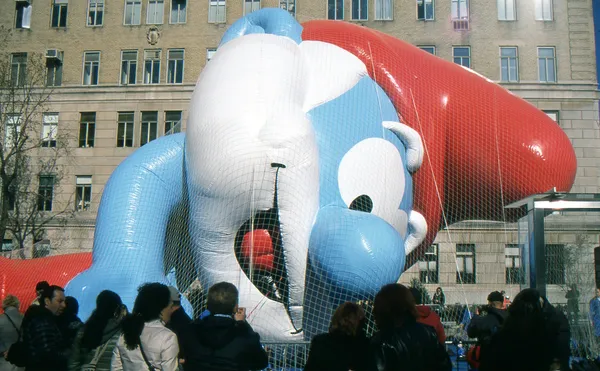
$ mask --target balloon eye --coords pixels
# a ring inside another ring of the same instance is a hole
[[[373,210],[373,202],[371,198],[367,195],[361,195],[359,196],[353,200],[349,207],[350,210],[354,210],[369,213]]]

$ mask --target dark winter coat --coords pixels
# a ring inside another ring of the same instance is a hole
[[[483,313],[479,315],[475,315],[471,320],[467,330],[467,335],[471,338],[478,338],[478,342],[482,342],[489,338],[500,329],[508,315],[506,310],[499,309],[492,307],[487,307]]]
[[[65,345],[65,343],[56,321],[58,319],[49,310],[42,306],[31,306],[25,314],[22,325],[23,340],[27,347],[28,358],[27,371],[63,371],[67,369],[67,358],[68,350]]]
[[[371,340],[371,345],[376,361],[378,371],[395,371],[399,370],[422,371],[449,371],[453,368],[450,359],[444,347],[438,340],[436,332],[433,327],[412,320],[403,324],[403,326],[390,329],[385,329],[374,334]]]
[[[333,371],[372,371],[376,370],[374,360],[369,348],[369,341],[364,335],[352,336],[340,333],[328,333],[315,336],[311,343],[307,362],[304,371],[320,371],[324,370]]]

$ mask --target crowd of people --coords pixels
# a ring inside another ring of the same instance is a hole
[[[41,281],[36,288],[38,296],[22,317],[19,311],[19,300],[8,294],[2,304],[4,314],[0,316],[0,350],[5,356],[0,361],[0,371],[25,370],[29,371],[158,370],[168,371],[183,370],[264,370],[268,364],[268,357],[258,335],[246,320],[245,309],[238,306],[238,290],[232,283],[222,282],[211,287],[206,296],[206,310],[199,319],[191,320],[181,305],[181,296],[175,288],[158,283],[148,283],[140,287],[132,311],[128,310],[117,293],[106,290],[97,295],[95,310],[84,324],[78,317],[78,303],[73,297],[66,297],[62,288]],[[333,315],[328,333],[313,337],[304,370],[383,371],[409,370],[420,371],[450,371],[452,363],[444,345],[446,336],[439,315],[428,306],[424,305],[422,291],[399,284],[390,284],[381,288],[373,302],[373,317],[377,330],[369,339],[365,330],[367,319],[364,309],[357,303],[347,302],[338,307]],[[505,294],[495,291],[488,296],[488,304],[480,308],[471,320],[467,330],[469,336],[478,340],[469,355],[470,367],[485,371],[494,371],[506,368],[506,360],[518,360],[510,365],[517,371],[569,370],[570,346],[570,332],[567,318],[534,289],[525,289],[516,296],[513,303],[506,309]]]

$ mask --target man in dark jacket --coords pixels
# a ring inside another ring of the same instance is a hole
[[[571,336],[569,323],[567,318],[562,311],[558,310],[550,304],[546,298],[542,297],[543,302],[542,309],[546,322],[548,335],[552,337],[553,351],[557,361],[561,366],[561,370],[569,370],[570,350],[570,340]]]
[[[488,305],[482,308],[481,312],[473,317],[467,329],[468,336],[472,338],[477,338],[481,342],[495,333],[502,325],[508,314],[506,310],[503,309],[504,296],[501,292],[495,291],[488,295]]]
[[[260,337],[245,320],[245,310],[238,307],[238,291],[234,285],[226,282],[222,282],[214,285],[209,289],[207,297],[207,308],[210,312],[209,316],[193,324],[198,345],[192,350],[190,346],[185,348],[186,355],[185,370],[221,371],[260,370],[266,368],[268,361],[267,355],[260,342]]]
[[[67,369],[67,348],[57,324],[57,317],[62,313],[65,308],[65,299],[64,290],[58,286],[50,286],[44,289],[40,297],[40,305],[30,307],[25,314],[22,325],[23,336],[23,340],[26,345],[28,358],[26,369],[28,371],[62,371]]]

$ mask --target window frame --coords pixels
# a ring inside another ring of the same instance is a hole
[[[242,3],[243,9],[243,15],[246,15],[258,10],[260,10],[262,7],[262,1],[260,0],[242,0],[243,4]],[[247,11],[247,3],[250,3],[250,12]],[[256,9],[254,9],[254,5],[257,4],[258,4],[258,8]]]
[[[209,0],[208,19],[208,23],[213,24],[221,24],[226,23],[227,19],[227,9],[226,11],[227,4],[227,0]],[[211,13],[212,15],[211,9],[215,8],[214,19],[211,19]],[[222,18],[221,20],[219,8],[223,10]]]
[[[566,269],[565,252],[566,244],[545,244],[545,257],[546,279],[546,285],[562,285],[566,284]],[[553,269],[552,262],[549,261],[549,258],[556,255],[561,257],[559,258],[561,267]],[[552,248],[559,248],[560,252],[557,254],[553,254]],[[560,274],[555,274],[560,270]]]
[[[46,87],[58,87],[62,86],[63,68],[64,51],[59,51],[59,58],[46,58]],[[50,76],[52,76],[52,80],[50,80]]]
[[[105,0],[92,0],[88,0],[87,14],[86,27],[103,27],[104,18],[105,4]],[[93,24],[90,24],[91,15],[92,11],[92,1],[94,2],[94,20],[97,22]],[[99,14],[98,8],[99,2],[101,5],[101,22],[97,24],[98,12]]]
[[[280,8],[287,11],[295,18],[296,18],[296,0],[279,0],[279,8]],[[290,5],[291,5],[293,9],[290,12]],[[285,5],[285,7],[281,6],[284,5]]]
[[[393,21],[394,19],[394,0],[375,0],[374,3],[374,20],[379,21]],[[388,2],[388,6],[390,10],[388,18],[384,16],[385,11],[384,10],[385,8],[384,3]],[[380,5],[381,7],[383,9],[380,9]],[[367,13],[368,15],[368,10]]]
[[[57,144],[57,136],[59,121],[59,112],[44,112],[42,116],[42,130],[41,147],[51,148],[55,148]],[[49,122],[46,117],[56,117],[55,122]],[[46,138],[44,135],[46,132],[46,126],[51,128],[47,131],[50,133]]]
[[[217,52],[217,48],[207,48],[206,51],[206,63],[207,63],[213,58],[215,53]]]
[[[164,112],[164,135],[179,133],[181,132],[181,125],[183,117],[183,111],[171,110]],[[174,113],[178,113],[179,115],[179,120],[175,121],[169,118],[169,114],[173,114]],[[172,128],[176,128],[179,123],[179,127],[178,130],[174,131],[171,133],[168,132],[174,129]],[[167,128],[167,124],[170,124],[170,128],[168,130]]]
[[[469,20],[470,18],[470,5],[469,0],[451,0],[451,8],[450,10],[451,20],[455,21],[456,20]],[[461,14],[460,7],[461,9],[461,3],[465,3],[466,12],[466,16],[462,15]],[[457,5],[457,12],[456,16],[454,15],[452,11],[453,5],[455,2]]]
[[[93,179],[93,175],[76,175],[75,190],[76,194],[75,201],[75,212],[89,211],[92,201]],[[86,189],[89,189],[89,200],[86,200]],[[83,207],[78,206],[81,202]],[[80,196],[80,189],[81,191],[81,199]],[[89,178],[89,184],[88,180]]]
[[[497,15],[498,21],[505,22],[512,22],[517,21],[517,7],[516,0],[497,0]],[[512,19],[510,19],[506,16],[507,14],[507,4],[510,4],[508,3],[512,3],[513,15]],[[501,18],[501,9],[500,4],[503,3],[504,11],[504,18]]]
[[[126,26],[137,26],[141,25],[142,5],[142,0],[125,0],[124,4],[124,8],[123,25]],[[127,9],[128,3],[132,3],[132,18],[131,16],[132,23],[126,23],[127,17]],[[139,22],[135,24],[135,13],[136,5],[139,5]]]
[[[500,72],[500,81],[506,83],[519,83],[519,54],[517,46],[500,46],[499,49],[500,66],[499,64]],[[515,64],[515,72],[516,76],[515,79],[511,79],[510,72],[510,61],[514,58]],[[503,74],[502,63],[504,59],[508,60],[507,73],[508,77],[505,81]],[[514,49],[515,53],[515,57],[509,56],[503,56],[502,53],[503,49]]]
[[[117,117],[116,148],[133,148],[135,145],[135,111],[118,111],[117,113]],[[131,121],[127,121],[126,119],[122,118],[122,115],[131,115]],[[123,126],[123,138],[119,137],[120,126]],[[131,135],[131,145],[127,145],[128,137],[129,131]],[[118,142],[122,140],[122,143]]]
[[[143,72],[143,85],[155,85],[160,84],[160,79],[162,63],[162,49],[144,49]],[[152,61],[152,69],[150,75],[150,81],[146,80],[147,73],[146,64],[147,60]],[[159,57],[156,59],[146,59],[146,52],[159,52]],[[155,64],[154,62],[158,62],[158,73],[155,75],[158,77],[158,81],[152,82],[154,76],[155,76],[154,72]]]
[[[15,29],[30,29],[31,25],[32,5],[30,1],[24,1],[16,0],[15,3],[15,17],[13,25]],[[30,9],[27,12],[26,9]]]
[[[22,120],[23,118],[21,113],[7,113],[5,118],[4,139],[4,143],[5,149],[10,148],[13,144],[17,144],[20,139]],[[13,130],[9,130],[9,127],[13,127]]]
[[[538,82],[544,84],[556,84],[558,81],[558,75],[557,77],[558,71],[557,61],[556,46],[538,46],[537,49],[538,73]],[[553,60],[553,64],[554,80],[549,82],[547,78],[548,76],[548,62],[549,58]],[[546,81],[541,80],[540,59],[544,59],[546,67]],[[553,52],[553,58],[545,57],[540,57],[540,49],[551,49]]]
[[[369,1],[367,0],[351,0],[351,21],[359,22],[363,22],[368,21],[369,9]],[[354,18],[354,1],[358,2],[358,18]],[[361,14],[362,4],[366,4],[366,13],[365,18],[360,18]]]
[[[11,75],[10,77],[12,86],[22,86],[27,80],[27,75],[28,53],[26,52],[15,52],[11,54]],[[14,61],[16,57],[24,57],[24,61],[20,61],[16,62]],[[13,77],[13,68],[17,65],[17,73]]]
[[[542,110],[547,116],[558,124],[560,125],[560,111],[558,110]],[[554,114],[555,116],[555,118],[554,118],[550,115]]]
[[[418,262],[419,274],[419,281],[424,284],[439,284],[439,244],[431,244],[425,251],[422,257]],[[435,263],[435,268],[433,271],[430,267],[431,263]],[[434,260],[428,259],[427,256],[434,256]],[[427,269],[422,269],[423,265],[423,262]],[[432,254],[429,250],[434,250]]]
[[[432,55],[437,55],[436,52],[436,46],[434,45],[417,45],[418,48]],[[433,52],[434,53],[432,53],[425,49],[430,48],[431,48]]]
[[[95,131],[97,119],[97,112],[85,112],[80,112],[78,145],[78,148],[94,148],[95,144]],[[85,125],[85,138],[82,144],[81,132],[84,125]],[[93,121],[88,119],[84,120],[84,115],[93,115]],[[90,130],[90,125],[92,127]],[[89,140],[91,136],[91,141]]]
[[[171,4],[169,18],[169,24],[186,24],[187,22],[188,4],[188,0],[171,0]],[[174,15],[173,8],[175,4],[176,6],[176,1],[183,1],[185,4],[185,14],[184,18],[186,18],[182,21],[180,21],[180,20],[181,9],[179,7],[177,11],[176,10],[178,17],[178,21],[177,22],[173,22],[173,13]]]
[[[167,69],[166,82],[167,84],[178,85],[183,84],[185,79],[185,49],[181,48],[176,48],[172,49],[167,49]],[[170,57],[172,52],[182,52],[182,59],[171,59]],[[178,70],[177,65],[178,65],[177,61],[181,61],[181,81],[177,83],[177,74]],[[174,68],[174,72],[175,73],[171,74],[171,62],[173,62]],[[170,81],[169,77],[173,77],[173,81]]]
[[[510,285],[520,285],[525,283],[525,273],[523,265],[522,253],[524,248],[524,244],[505,244],[504,254],[505,258],[505,284]],[[519,251],[519,255],[509,254],[509,249],[515,249],[515,248]],[[511,266],[508,265],[510,260]],[[518,264],[518,268],[514,266]],[[513,272],[517,272],[516,274]]]
[[[126,49],[121,51],[121,69],[119,75],[119,85],[125,86],[130,85],[137,85],[137,72],[139,57],[139,50],[134,50]],[[135,60],[124,60],[124,53],[132,53],[135,52],[136,56]],[[131,64],[135,62],[134,77],[134,83],[129,82],[131,79],[130,73],[131,71]],[[126,61],[127,65],[127,71],[126,78],[127,82],[123,84],[123,68]]]
[[[158,138],[158,111],[142,111],[141,114],[140,140],[140,147],[145,145]],[[146,114],[155,114],[155,121],[146,120],[144,116]],[[155,138],[151,138],[152,129],[151,126],[154,125]],[[148,126],[147,127],[146,137],[144,139],[144,125]]]
[[[146,24],[151,25],[160,25],[164,24],[164,16],[165,0],[147,0],[147,6],[146,11],[147,15],[146,20]],[[160,22],[157,22],[157,14],[158,14],[157,10],[158,4],[162,4],[162,14],[160,14]],[[151,3],[155,4],[154,5],[154,15],[153,13],[154,20],[152,23],[150,19],[151,13],[150,14],[151,8]]]
[[[472,57],[472,53],[471,46],[464,45],[460,45],[458,46],[453,46],[452,49],[452,54],[453,62],[456,64],[460,65],[460,66],[472,69],[472,60],[471,62]],[[465,48],[468,50],[468,56],[456,56],[455,54],[455,50],[458,49],[462,49]],[[465,66],[462,62],[464,58],[468,58],[469,64],[469,66]],[[459,58],[461,59],[461,63],[456,63],[455,58]]]
[[[554,21],[554,1],[552,0],[535,0],[534,9],[534,17],[535,21],[550,22]],[[545,18],[544,15],[544,5],[546,4],[549,3],[549,7],[550,15],[549,19]],[[538,14],[540,14],[540,17],[538,17]],[[540,12],[542,13],[537,13]]]
[[[68,27],[68,0],[52,0],[51,10],[50,17],[50,27],[54,29],[62,29]],[[58,14],[57,23],[56,27],[54,24],[54,14],[58,6],[59,12],[59,16]],[[61,25],[61,20],[64,20],[64,25]],[[58,4],[57,1],[61,1]],[[64,18],[62,17],[64,13]]]
[[[53,206],[54,186],[56,181],[55,176],[47,174],[41,175],[38,176],[38,194],[37,207],[38,211],[45,212],[51,212]],[[42,179],[46,180],[50,179],[49,184],[43,184]]]
[[[476,244],[456,244],[456,263],[457,267],[456,274],[456,284],[477,284],[477,278],[476,255]],[[472,273],[465,273],[462,276],[459,269],[460,264],[458,259],[462,259],[463,272],[467,271],[467,259],[470,255],[472,258]],[[470,251],[459,251],[459,247],[465,250],[472,250]],[[466,276],[468,274],[471,276]]]
[[[331,20],[344,20],[344,0],[327,0],[326,19]],[[333,4],[333,11],[334,17],[330,19],[330,8]],[[338,4],[339,6],[341,2],[341,18],[339,17],[338,16],[340,12],[339,8],[338,10]],[[242,0],[245,1],[247,0]]]
[[[83,56],[82,82],[82,86],[99,86],[99,79],[101,63],[101,51],[84,51]],[[90,83],[88,84],[85,83],[86,71],[86,64],[90,62]],[[86,62],[86,55],[97,54],[99,60],[95,61]],[[92,83],[93,69],[94,63],[97,63],[96,84]]]
[[[416,0],[416,19],[420,21],[424,21],[426,22],[431,21],[435,21],[435,0]],[[427,18],[427,9],[426,4],[427,2],[431,3],[431,9],[432,15],[431,13],[431,18]],[[423,13],[424,17],[422,18],[419,17],[419,7],[422,6],[423,8]]]

